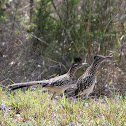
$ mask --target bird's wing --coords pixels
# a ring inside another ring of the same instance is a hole
[[[81,89],[82,90],[89,88],[95,80],[95,77],[91,75],[84,78],[85,79],[82,78],[78,79],[77,83],[77,87]]]
[[[44,85],[44,87],[46,87],[49,86],[47,87],[54,86],[64,86],[68,84],[70,79],[69,76],[63,75],[59,76],[54,78],[52,78],[49,80],[49,84]]]
[[[84,90],[89,88],[95,81],[95,77],[91,75],[84,77],[80,77],[77,82],[77,88],[75,92],[75,96],[76,95],[80,92]]]

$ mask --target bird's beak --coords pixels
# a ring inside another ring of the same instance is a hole
[[[82,66],[88,66],[88,63],[82,63]]]
[[[106,56],[105,59],[111,60],[112,58],[112,56]]]

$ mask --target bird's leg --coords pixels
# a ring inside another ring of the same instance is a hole
[[[52,97],[51,98],[52,101],[55,97],[56,95],[56,92],[54,92]]]
[[[87,93],[85,96],[86,100],[87,99],[89,94]]]
[[[85,100],[90,98],[87,96],[90,94],[85,94],[84,97]]]

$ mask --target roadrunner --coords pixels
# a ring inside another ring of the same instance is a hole
[[[71,83],[69,82],[71,82],[76,71],[82,66],[87,65],[87,63],[82,63],[82,59],[80,58],[75,58],[73,63],[72,63],[71,67],[66,74],[56,77],[49,79],[50,80],[34,81],[30,82],[18,83],[11,85],[7,86],[12,90],[18,89],[20,88],[27,87],[35,85],[42,85],[40,86],[44,87],[53,92],[53,95],[51,99],[53,99],[56,95],[60,95],[63,92],[68,88],[69,88],[69,87]]]
[[[101,63],[112,58],[113,57],[108,56],[104,57],[106,56],[96,55],[98,56],[94,56],[94,60],[92,64],[90,65],[92,66],[89,66],[84,74],[78,79],[76,84],[77,86],[76,90],[75,91],[75,96],[82,95],[86,95],[86,99],[87,98],[89,94],[93,91],[94,86],[96,82],[96,79],[97,71]]]

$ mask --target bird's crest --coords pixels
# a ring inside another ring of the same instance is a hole
[[[74,62],[81,62],[83,60],[79,57],[75,58],[74,57]]]

